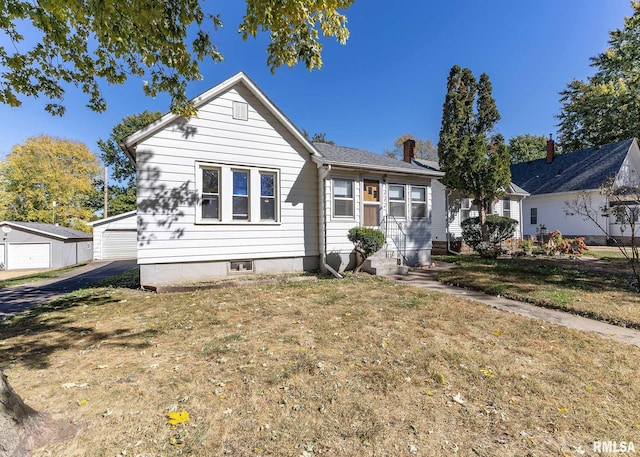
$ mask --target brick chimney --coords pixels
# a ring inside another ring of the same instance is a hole
[[[549,138],[547,141],[546,149],[547,153],[546,158],[546,163],[552,163],[554,159],[555,149],[555,144],[553,139],[552,138],[552,134],[550,134]]]
[[[403,160],[404,162],[411,163],[412,161],[415,157],[415,144],[416,146],[415,140],[411,139],[408,139],[403,142]]]

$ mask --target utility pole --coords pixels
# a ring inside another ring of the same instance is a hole
[[[109,217],[108,216],[108,168],[104,166],[104,211],[103,218]]]

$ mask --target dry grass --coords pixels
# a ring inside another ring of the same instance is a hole
[[[543,306],[567,311],[613,324],[640,329],[640,293],[629,289],[633,279],[624,265],[592,260],[578,261],[568,261],[555,259],[537,258],[486,260],[475,257],[462,257],[456,259],[456,268],[438,274],[438,279],[444,282],[483,291],[487,293],[530,302]]]
[[[575,455],[578,448],[590,453],[593,440],[640,441],[639,349],[586,334],[503,313],[477,304],[372,278],[338,281],[324,280],[179,294],[155,295],[132,290],[94,289],[57,302],[57,309],[35,312],[0,324],[0,362],[13,385],[31,406],[76,423],[80,430],[71,442],[40,449],[35,456],[317,456],[394,456],[409,455],[544,456]],[[187,410],[191,420],[180,425],[168,425],[167,412]]]

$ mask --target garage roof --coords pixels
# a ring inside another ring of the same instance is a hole
[[[0,222],[0,226],[7,226],[16,229],[20,229],[62,240],[92,240],[93,238],[91,234],[52,224],[32,222],[8,221]]]

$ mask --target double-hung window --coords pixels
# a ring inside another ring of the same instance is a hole
[[[200,218],[203,220],[220,220],[220,170],[216,168],[201,168],[202,189],[201,206],[201,211]]]
[[[406,206],[405,185],[398,185],[390,184],[389,187],[389,214],[394,217],[403,219],[406,218]]]
[[[538,219],[537,208],[531,208],[530,211],[530,224],[535,225],[537,225],[538,221]]]
[[[232,170],[233,182],[232,206],[233,210],[232,215],[233,220],[249,220],[249,211],[250,207],[249,202],[249,172],[242,170]]]
[[[354,185],[354,181],[345,179],[333,179],[333,206],[334,210],[333,213],[335,217],[354,217],[354,193],[353,189]]]
[[[470,218],[471,206],[471,199],[469,198],[462,198],[461,201],[461,221],[463,221]]]
[[[260,184],[261,188],[260,195],[260,217],[262,221],[276,221],[276,174],[269,172],[260,172]]]
[[[214,164],[198,162],[196,166],[196,185],[199,195],[196,211],[196,223],[204,224],[213,223],[279,223],[280,206],[279,199],[279,170],[244,166],[240,167],[229,164]]]
[[[411,218],[415,220],[427,219],[427,191],[426,187],[422,186],[411,186]]]
[[[503,216],[506,217],[511,217],[511,201],[509,198],[505,198],[504,200],[503,198]]]

